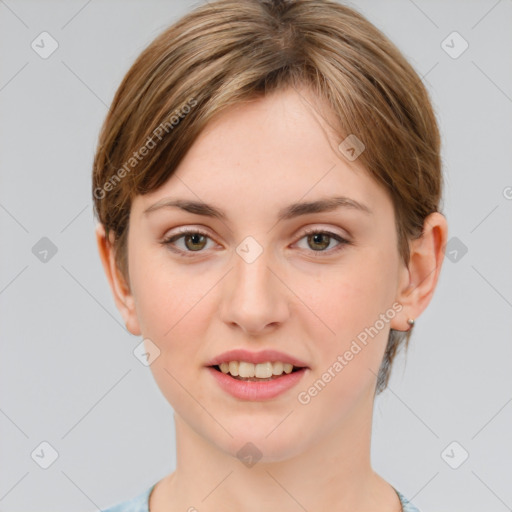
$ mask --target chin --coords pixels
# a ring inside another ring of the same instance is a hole
[[[229,432],[234,436],[226,441],[225,435],[217,446],[222,450],[234,458],[238,458],[244,464],[246,460],[261,463],[271,463],[285,461],[293,458],[301,453],[304,449],[304,428],[302,432],[296,431],[290,431],[290,425],[284,427],[284,423],[276,428],[280,421],[273,422],[271,428],[266,424],[261,424],[261,428],[258,428],[258,422],[254,422],[249,431],[242,426],[238,429],[233,425],[231,429],[228,427]],[[247,467],[251,466],[249,461]]]

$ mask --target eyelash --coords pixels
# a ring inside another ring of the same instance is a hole
[[[305,230],[299,240],[301,240],[309,235],[319,234],[323,234],[338,241],[339,245],[332,249],[327,250],[315,251],[311,250],[315,257],[320,257],[327,253],[331,254],[342,250],[345,245],[350,245],[353,243],[330,231],[315,229],[314,228]],[[198,229],[185,229],[163,240],[161,243],[167,246],[169,246],[173,252],[177,252],[181,257],[193,257],[196,252],[199,253],[204,251],[184,251],[180,249],[172,248],[171,247],[174,242],[187,235],[198,234],[206,237],[211,240],[209,234]]]

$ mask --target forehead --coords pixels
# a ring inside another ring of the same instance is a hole
[[[217,115],[200,134],[170,179],[156,191],[136,198],[140,208],[144,209],[167,196],[178,197],[220,205],[229,212],[229,205],[242,207],[247,211],[258,206],[281,210],[283,205],[294,203],[300,200],[309,201],[322,197],[345,196],[370,206],[386,199],[381,188],[357,160],[350,162],[337,150],[341,140],[332,128],[333,124],[326,104],[307,89],[290,89],[235,105]]]

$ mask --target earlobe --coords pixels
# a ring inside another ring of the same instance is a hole
[[[134,298],[126,281],[119,269],[115,260],[115,255],[113,247],[113,234],[107,239],[104,226],[99,222],[96,228],[96,236],[98,249],[101,261],[110,287],[113,295],[116,306],[121,314],[125,323],[127,330],[132,334],[138,336],[141,332],[136,312]]]
[[[447,238],[447,223],[445,217],[439,212],[433,212],[425,219],[422,236],[410,242],[410,256],[408,269],[403,265],[401,279],[396,299],[403,307],[400,315],[396,316],[390,327],[400,331],[407,331],[412,327],[408,320],[418,318],[428,305],[431,300],[437,284],[444,259],[444,249]]]

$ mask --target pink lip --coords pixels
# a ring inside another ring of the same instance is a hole
[[[269,362],[277,362],[290,363],[296,367],[307,367],[306,363],[296,358],[285,353],[270,349],[257,352],[251,352],[244,349],[235,349],[223,353],[206,363],[206,366],[212,366],[219,365],[224,362],[235,361],[243,361],[255,364]]]
[[[271,399],[285,392],[297,384],[308,370],[307,367],[289,374],[285,374],[272,380],[259,382],[238,380],[212,367],[206,368],[216,380],[222,389],[236,398],[252,401],[258,401]]]

